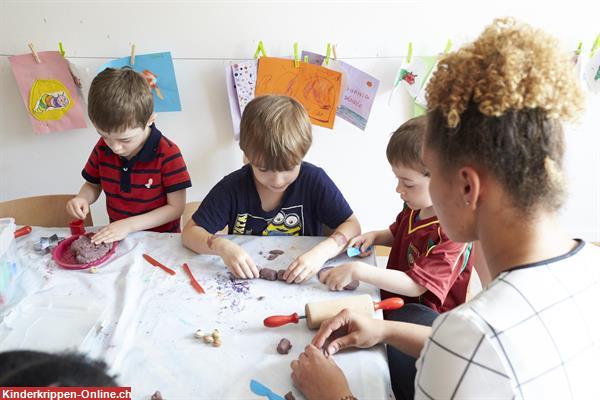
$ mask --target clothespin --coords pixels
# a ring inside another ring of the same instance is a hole
[[[130,61],[130,65],[132,65],[133,66],[135,62],[135,44],[132,44],[131,48]]]
[[[408,52],[406,61],[408,65],[409,64],[410,64],[412,59],[413,47],[413,46],[412,42],[409,42],[408,45]]]
[[[65,56],[65,52],[63,48],[62,42],[60,42],[58,43],[59,47],[59,51],[62,57],[64,58]]]
[[[36,63],[41,64],[41,61],[34,47],[33,43],[29,43],[28,46],[31,52],[34,59],[35,59]]]
[[[256,51],[254,55],[254,59],[257,59],[259,55],[260,52],[261,56],[266,57],[267,55],[262,41],[259,41],[258,44]]]
[[[304,57],[304,61],[305,63],[309,63],[309,58],[306,54]]]
[[[294,44],[294,64],[295,68],[299,68],[299,63],[298,48],[298,44],[296,41]]]
[[[590,51],[590,58],[593,57],[596,52],[600,46],[600,34],[598,34]]]
[[[582,51],[583,42],[581,41],[579,41],[577,49],[575,50],[575,54],[578,55],[580,55]]]
[[[444,54],[447,54],[450,50],[452,46],[452,41],[451,39],[447,39],[449,40],[447,41],[446,46],[444,50]]]
[[[337,54],[336,52],[337,44],[333,44],[332,47],[333,59],[337,59]]]
[[[331,52],[331,44],[329,43],[327,43],[326,55],[325,60],[325,65],[328,65],[329,63]]]

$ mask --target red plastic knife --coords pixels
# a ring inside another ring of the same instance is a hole
[[[172,275],[175,275],[176,273],[175,271],[165,266],[150,256],[146,254],[143,254],[144,259],[150,263],[152,265],[160,268],[166,272]]]
[[[194,288],[197,291],[201,294],[205,294],[205,292],[201,285],[199,284],[193,275],[187,263],[184,263],[183,266],[184,271],[187,273],[190,278],[191,284]]]

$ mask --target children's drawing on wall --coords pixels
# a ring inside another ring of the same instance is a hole
[[[241,118],[241,114],[239,102],[232,70],[231,65],[226,65],[225,68],[226,85],[227,89],[231,117],[234,136],[235,140],[239,140],[240,126]]]
[[[425,88],[438,59],[438,56],[413,56],[410,60],[404,59],[398,71],[396,79],[394,83],[394,88],[390,96],[390,100],[399,87],[404,88],[414,101],[413,114],[415,116],[422,115],[426,109]]]
[[[108,67],[117,68],[128,66],[140,73],[145,77],[151,89],[154,96],[154,111],[158,112],[181,111],[181,106],[177,83],[172,58],[170,52],[163,52],[149,54],[135,55],[134,64],[131,64],[131,57],[125,57],[114,60],[104,64],[100,69],[101,71]]]
[[[337,115],[361,129],[365,130],[370,113],[379,85],[379,80],[368,74],[344,62],[334,59],[330,59],[327,67],[342,73],[344,78],[342,84],[341,99],[337,111]]]
[[[342,74],[317,65],[301,62],[296,69],[293,60],[268,57],[259,58],[258,77],[256,88],[256,96],[267,94],[278,94],[287,95],[299,101],[306,109],[313,124],[329,128],[333,128],[341,88]]]
[[[67,62],[59,52],[51,51],[47,52],[37,52],[41,63],[37,63],[31,53],[9,57],[12,69],[28,113],[34,132],[39,133],[44,133],[56,131],[62,131],[86,127],[83,102],[79,96]]]
[[[596,94],[600,93],[600,49],[595,52],[595,53],[590,59],[588,54],[581,57],[588,57],[588,61],[584,71],[584,79],[590,92]]]
[[[233,63],[231,67],[240,110],[240,114],[244,112],[245,107],[255,96],[255,91],[257,76],[257,70],[258,60],[254,60],[242,63]]]

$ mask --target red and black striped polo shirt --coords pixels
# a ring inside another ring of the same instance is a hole
[[[96,144],[82,173],[83,177],[90,183],[100,185],[105,194],[108,214],[111,222],[146,213],[163,206],[167,203],[167,194],[191,187],[190,177],[180,151],[176,144],[165,138],[153,123],[149,136],[139,153],[129,160],[114,154],[102,137]],[[177,219],[149,230],[158,232],[180,232],[180,221],[178,217]]]

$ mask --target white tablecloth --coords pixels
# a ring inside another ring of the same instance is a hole
[[[250,379],[256,379],[280,395],[292,390],[297,397],[302,398],[292,384],[289,365],[311,340],[315,332],[308,329],[304,321],[277,328],[265,328],[262,323],[265,317],[276,314],[304,313],[304,305],[308,302],[366,293],[379,300],[378,290],[364,283],[354,292],[331,292],[315,278],[302,285],[288,285],[283,282],[262,280],[232,281],[221,259],[215,256],[199,256],[184,248],[178,234],[135,233],[120,243],[114,256],[95,273],[60,269],[48,255],[39,255],[31,245],[42,236],[68,236],[68,229],[34,228],[32,234],[17,240],[23,274],[19,283],[22,291],[19,301],[4,311],[0,325],[0,350],[29,349],[48,351],[76,350],[105,360],[121,385],[132,387],[133,398],[147,398],[158,389],[166,399],[219,398],[234,399],[259,398],[249,390]],[[357,398],[388,399],[392,396],[384,349],[381,345],[372,349],[347,351],[334,357],[346,374]],[[237,236],[230,238],[245,248],[259,265],[276,269],[285,269],[293,259],[322,239],[313,237],[269,237]],[[223,344],[218,349],[193,337],[198,328],[210,334],[215,328],[220,329]],[[194,290],[181,266],[186,261],[207,293],[201,296]],[[174,277],[150,265],[141,257],[144,252],[178,272]],[[276,352],[277,343],[285,336],[294,345],[289,354],[281,355]],[[281,249],[286,253],[269,262],[266,257],[270,249]],[[344,255],[328,262],[334,265],[348,258]]]

